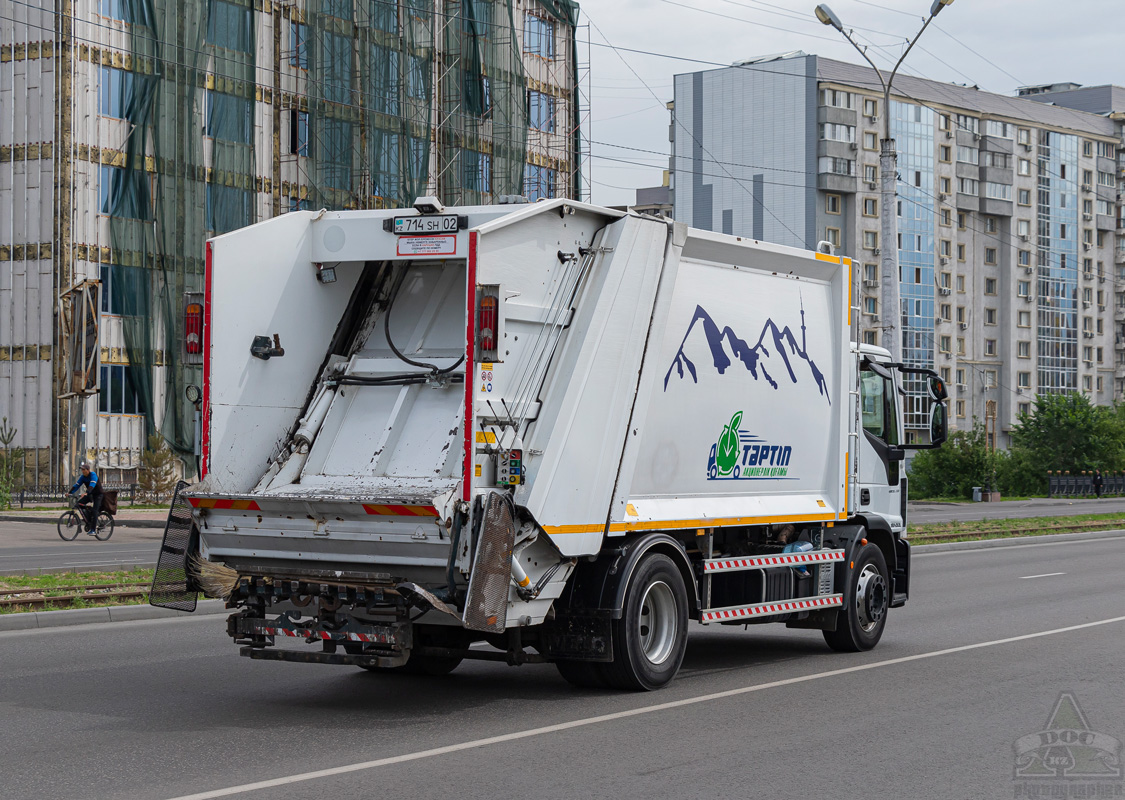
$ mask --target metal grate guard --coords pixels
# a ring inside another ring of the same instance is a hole
[[[475,556],[467,594],[463,623],[468,629],[502,633],[506,628],[507,605],[511,578],[511,564],[515,533],[515,524],[511,499],[504,494],[493,492],[488,495],[485,502],[481,537]]]
[[[183,611],[192,612],[196,609],[198,593],[191,586],[191,581],[186,568],[186,562],[191,550],[193,526],[190,505],[180,492],[190,484],[181,480],[176,487],[168,518],[149,597],[149,605]]]

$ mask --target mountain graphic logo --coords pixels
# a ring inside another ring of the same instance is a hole
[[[792,384],[799,383],[798,368],[803,375],[805,369],[793,363],[803,361],[820,394],[832,405],[825,377],[806,350],[804,311],[802,303],[800,343],[789,326],[779,327],[771,318],[767,318],[755,344],[751,345],[728,326],[721,328],[701,305],[697,306],[677,353],[665,376],[664,387],[665,392],[674,373],[681,379],[688,375],[698,384],[698,370],[696,364],[685,354],[685,347],[697,325],[701,327],[710,351],[714,367],[721,376],[735,363],[732,356],[757,380],[762,379],[775,389],[779,387],[778,379],[767,368],[776,366],[782,370]],[[774,361],[774,354],[780,358],[779,364]]]

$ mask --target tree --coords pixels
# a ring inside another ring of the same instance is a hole
[[[920,451],[912,458],[909,474],[910,481],[909,492],[912,497],[953,497],[972,498],[972,487],[991,487],[996,473],[1005,457],[1002,452],[993,451],[988,447],[984,425],[974,417],[972,430],[966,431],[955,431],[940,448]]]
[[[1123,454],[1125,420],[1118,410],[1092,405],[1086,394],[1075,392],[1067,394],[1041,394],[1036,397],[1032,415],[1022,415],[1011,432],[1012,450],[1044,473],[1048,470],[1078,471],[1095,469],[1110,470],[1119,469],[1125,461]]]
[[[144,492],[163,496],[171,493],[176,483],[175,464],[176,458],[162,437],[158,433],[148,437],[148,448],[141,454],[141,464],[139,472],[139,485]]]
[[[0,423],[0,443],[3,447],[3,451],[0,455],[0,508],[8,509],[11,505],[11,497],[17,476],[14,472],[14,465],[18,462],[22,462],[23,450],[18,448],[14,449],[10,448],[11,443],[19,430],[8,425],[7,417],[3,417]],[[18,477],[22,478],[22,468]]]

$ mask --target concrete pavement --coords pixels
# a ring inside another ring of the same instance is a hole
[[[1019,738],[1043,729],[1062,691],[1074,692],[1092,730],[1120,740],[1125,736],[1125,682],[1119,667],[1125,650],[1125,584],[1119,580],[1122,537],[996,548],[918,553],[911,602],[892,613],[883,643],[869,654],[831,654],[815,631],[791,631],[779,626],[693,627],[684,669],[670,688],[650,695],[574,690],[548,665],[517,667],[468,661],[445,679],[373,674],[350,668],[251,661],[239,658],[218,617],[121,623],[0,634],[1,712],[0,745],[6,763],[0,798],[180,798],[208,790],[208,797],[264,798],[355,797],[387,794],[416,798],[491,798],[514,791],[542,798],[825,797],[901,798],[1020,797],[1012,746]],[[247,785],[265,779],[275,784],[259,790]]]

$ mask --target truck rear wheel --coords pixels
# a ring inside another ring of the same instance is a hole
[[[869,543],[860,549],[854,560],[854,568],[850,569],[845,588],[845,601],[848,607],[838,612],[836,631],[823,631],[825,640],[832,649],[841,652],[857,652],[870,650],[876,646],[884,631],[889,603],[889,589],[888,574],[884,556],[877,546]]]
[[[673,679],[681,666],[687,644],[688,599],[683,577],[669,556],[651,552],[641,560],[630,579],[626,592],[622,617],[613,623],[614,662],[599,664],[601,675],[608,686],[619,689],[654,690],[663,687]]]

